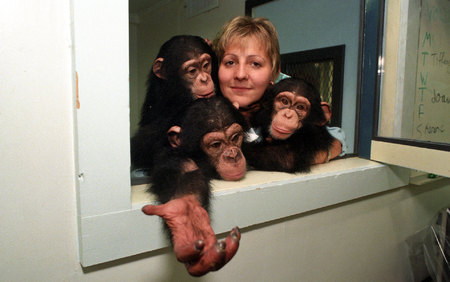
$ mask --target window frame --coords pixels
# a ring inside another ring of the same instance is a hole
[[[167,247],[169,243],[161,229],[161,220],[157,217],[144,215],[140,208],[148,202],[134,204],[131,200],[129,141],[129,111],[128,0],[118,1],[98,0],[94,1],[78,0],[72,2],[73,77],[75,81],[74,97],[79,103],[79,107],[74,107],[75,168],[77,177],[76,181],[79,258],[82,266],[87,267]],[[408,185],[409,170],[385,165],[359,158],[347,158],[314,167],[311,174],[285,174],[281,180],[218,191],[213,191],[212,211],[212,223],[217,234],[226,232],[236,225],[243,228],[342,203]],[[260,172],[259,180],[274,173]],[[222,182],[226,186],[236,183]]]
[[[396,165],[449,177],[450,175],[450,169],[440,164],[450,163],[450,143],[444,143],[424,141],[405,138],[386,137],[378,135],[379,129],[379,125],[382,89],[383,69],[386,63],[384,57],[385,25],[386,21],[385,18],[387,1],[380,0],[378,8],[379,12],[378,23],[377,49],[376,53],[377,57],[374,102],[372,136],[370,143],[370,159]],[[401,17],[407,18],[409,12],[404,10],[413,0],[401,0],[399,4],[401,12]],[[390,28],[399,29],[406,29],[409,24],[402,18],[397,26],[390,25]],[[397,56],[406,56],[405,51],[399,48]],[[394,66],[397,73],[401,70],[397,61]],[[398,93],[384,93],[384,95],[395,95]],[[405,21],[402,26],[402,20]]]
[[[331,60],[333,63],[332,90],[332,104],[331,102],[332,115],[329,124],[331,126],[341,127],[342,117],[342,109],[343,89],[344,73],[345,51],[345,45],[336,45],[338,46],[333,46],[303,51],[281,54],[281,71],[289,75],[292,75],[285,71],[287,65],[296,64],[313,63],[317,62],[318,63]]]

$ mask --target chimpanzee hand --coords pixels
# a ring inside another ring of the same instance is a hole
[[[185,263],[188,272],[194,276],[201,276],[209,272],[218,270],[222,267],[234,256],[238,249],[240,238],[240,232],[238,227],[233,228],[225,240],[219,242],[216,238],[215,234],[210,224],[210,220],[207,211],[203,208],[195,195],[186,195],[172,200],[159,206],[147,205],[142,208],[143,212],[148,215],[157,215],[163,218],[170,229],[172,234],[172,241],[176,257],[181,262]]]

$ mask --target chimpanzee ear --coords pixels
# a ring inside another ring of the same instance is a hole
[[[163,61],[164,61],[164,58],[158,58],[154,61],[153,66],[153,72],[157,77],[161,79],[165,79],[164,75],[163,75],[161,70]]]
[[[179,147],[181,144],[181,140],[179,136],[181,132],[181,127],[177,126],[172,126],[168,131],[167,133],[169,142],[172,147],[175,148]]]
[[[206,38],[204,38],[205,43],[208,44],[211,48],[213,44],[213,43],[210,39]]]
[[[321,102],[321,106],[324,113],[325,119],[325,121],[321,124],[320,125],[322,126],[326,125],[331,118],[331,110],[330,105],[326,102]]]

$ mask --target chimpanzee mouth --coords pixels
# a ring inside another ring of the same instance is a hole
[[[215,91],[210,92],[205,94],[196,94],[195,96],[200,99],[203,98],[209,98],[215,95]]]
[[[278,127],[273,125],[272,126],[272,131],[275,131],[279,133],[284,135],[285,134],[291,134],[292,132],[292,130],[287,129]]]
[[[277,127],[273,125],[272,125],[269,132],[273,139],[284,140],[288,138],[292,135],[293,131],[282,128]]]
[[[242,179],[246,173],[246,172],[244,169],[243,171],[235,174],[230,174],[224,175],[222,176],[224,180],[231,181],[236,181]]]

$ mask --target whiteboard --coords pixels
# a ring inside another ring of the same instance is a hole
[[[413,129],[413,138],[418,140],[450,143],[450,1],[446,0],[422,0],[421,3],[418,46],[417,50],[417,61]]]

